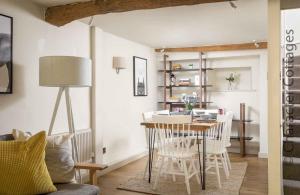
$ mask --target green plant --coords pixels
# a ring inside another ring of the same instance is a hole
[[[186,110],[192,110],[193,108],[193,107],[192,103],[186,103],[185,106]]]
[[[235,77],[233,73],[231,73],[229,77],[228,77],[225,79],[231,83],[235,81]]]

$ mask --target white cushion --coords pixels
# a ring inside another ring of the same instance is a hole
[[[72,157],[72,152],[71,139],[73,136],[73,134],[59,134],[57,135],[48,136],[47,139],[46,154],[45,159],[47,167],[53,183],[71,183],[75,181],[75,169],[74,167],[75,163]],[[17,140],[24,141],[30,137],[30,134],[23,131],[17,130],[14,129],[12,133],[16,141]]]

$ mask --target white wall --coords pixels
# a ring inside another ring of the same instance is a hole
[[[97,146],[97,154],[101,154],[102,146],[107,148],[107,153],[103,155],[102,162],[109,165],[117,163],[128,158],[145,152],[146,144],[144,128],[139,125],[142,120],[142,112],[157,110],[156,100],[157,96],[156,85],[157,68],[156,70],[154,49],[107,33],[96,27],[94,36],[95,41],[95,54],[96,84],[95,93],[96,95],[94,104],[96,115],[95,126],[96,124]],[[148,59],[148,96],[144,97],[133,97],[133,56],[136,56]],[[113,56],[118,56],[125,57],[127,62],[127,69],[121,70],[118,75],[112,67],[112,62]]]
[[[22,129],[33,132],[48,130],[58,88],[39,87],[38,83],[39,57],[46,55],[67,55],[87,57],[91,57],[90,44],[90,37],[94,41],[92,45],[94,49],[95,86],[93,90],[94,95],[92,104],[94,107],[90,111],[91,105],[89,89],[71,89],[72,103],[76,129],[86,129],[92,126],[95,130],[96,156],[97,162],[102,162],[106,164],[112,164],[144,152],[146,147],[144,128],[140,126],[142,112],[156,110],[156,71],[153,48],[138,44],[115,36],[98,29],[92,38],[90,34],[90,27],[80,22],[74,22],[59,28],[46,23],[42,20],[44,11],[39,7],[27,1],[7,0],[0,0],[0,13],[14,17],[14,42],[13,46],[14,56],[14,93],[10,95],[0,95],[0,134],[7,133],[14,128]],[[149,95],[145,97],[133,97],[133,56],[148,58],[148,67]],[[62,106],[59,110],[54,130],[67,130],[67,121],[64,107],[65,103],[63,98]],[[127,58],[128,68],[117,74],[112,67],[112,56],[122,56]],[[107,153],[102,157],[102,146],[107,148]],[[93,121],[91,125],[91,111],[93,115]]]
[[[9,0],[0,0],[0,13],[14,17],[13,51],[14,69],[13,73],[14,91],[13,95],[0,95],[0,134],[9,132],[14,128],[23,129],[27,131],[36,132],[39,130],[47,130],[49,127],[51,116],[55,101],[56,95],[58,88],[53,88],[39,87],[38,81],[39,61],[39,56],[50,55],[66,55],[90,57],[89,27],[83,23],[75,22],[60,28],[55,27],[43,21],[43,10],[39,7],[27,1]],[[83,129],[90,128],[90,102],[89,89],[71,89],[72,103],[76,129]],[[67,124],[64,101],[62,107],[59,111],[56,124],[54,128],[60,130],[67,130]]]

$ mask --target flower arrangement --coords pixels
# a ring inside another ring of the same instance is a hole
[[[224,78],[229,82],[229,90],[232,90],[232,85],[235,81],[236,83],[239,78],[239,75],[232,73],[230,73],[229,77]]]
[[[234,82],[235,78],[233,73],[230,73],[230,76],[225,79],[231,83]]]
[[[189,111],[192,110],[195,105],[196,105],[198,97],[197,98],[197,93],[195,92],[194,91],[192,95],[190,95],[182,94],[182,100],[185,104],[186,111],[187,110]]]

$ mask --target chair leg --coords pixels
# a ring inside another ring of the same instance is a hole
[[[185,179],[186,186],[188,194],[191,194],[190,186],[189,181],[189,175],[186,162],[184,159],[182,162],[184,171]]]
[[[228,166],[229,170],[231,170],[232,169],[230,159],[226,148],[225,155],[225,156]]]
[[[214,155],[214,159],[216,172],[218,184],[218,187],[221,188],[222,186],[221,187],[221,182],[219,170],[218,160],[217,155]]]
[[[192,160],[192,164],[194,171],[193,172],[197,174],[195,175],[197,180],[198,184],[200,184],[200,181],[199,172],[196,166],[196,160],[194,159]]]
[[[153,187],[154,191],[157,187],[158,181],[161,174],[162,169],[164,164],[164,160],[165,160],[163,157],[158,171],[158,172],[156,176],[155,182]]]
[[[227,162],[224,154],[221,154],[220,156],[222,164],[226,178],[227,180],[229,177],[229,172]]]
[[[173,173],[175,169],[174,168],[174,163],[172,158],[171,161],[171,168]],[[176,177],[174,173],[172,176],[173,178],[173,182],[176,182]]]

